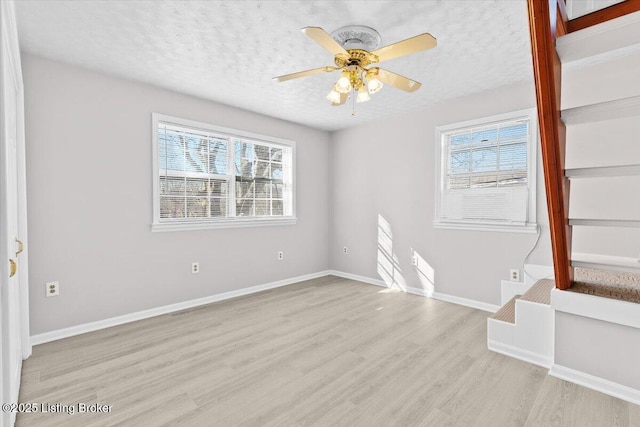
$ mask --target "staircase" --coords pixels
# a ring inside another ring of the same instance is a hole
[[[488,348],[541,366],[550,367],[552,375],[640,404],[640,371],[637,367],[640,352],[640,1],[628,0],[601,13],[612,18],[591,26],[582,24],[595,20],[593,16],[581,17],[579,23],[563,20],[563,2],[559,0],[558,10],[548,11],[548,0],[528,0],[531,26],[537,96],[556,283],[540,280],[520,296],[513,297],[488,320]],[[560,18],[559,26],[549,31],[550,13]],[[552,37],[558,30],[554,48]]]
[[[553,361],[553,311],[550,305],[550,294],[555,285],[554,280],[542,279],[533,284],[523,295],[517,295],[513,297],[487,320],[488,349],[538,365],[549,368]]]
[[[568,202],[568,222],[571,232],[570,265],[574,276],[569,288],[563,291],[554,288],[551,293],[551,307],[554,313],[554,352],[550,375],[574,382],[640,405],[640,370],[636,367],[640,356],[640,77],[640,11],[557,38],[556,47],[562,66],[561,118],[566,127],[565,176],[570,182],[570,196]]]

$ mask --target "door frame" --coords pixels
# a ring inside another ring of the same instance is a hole
[[[25,134],[24,101],[24,88],[15,11],[14,0],[4,0],[0,2],[2,23],[5,30],[3,34],[7,42],[12,67],[15,75],[17,86],[17,108],[16,115],[17,119],[16,140],[18,203],[18,232],[24,245],[24,249],[20,256],[21,273],[19,277],[21,312],[21,323],[22,355],[23,359],[27,359],[32,353],[32,348],[30,336],[29,315],[29,296],[28,261],[29,249],[28,245],[27,206],[26,159]],[[3,116],[5,111],[0,111]]]
[[[20,352],[23,360],[31,355],[32,348],[30,340],[29,325],[28,263],[28,252],[26,198],[26,162],[24,120],[24,92],[15,11],[13,0],[0,1],[1,50],[4,52],[0,55],[0,73],[4,73],[3,62],[6,60],[15,81],[16,99],[16,166],[17,206],[7,206],[6,197],[7,188],[0,188],[0,216],[7,217],[6,212],[15,209],[17,213],[17,232],[25,246],[24,251],[20,255],[18,281],[17,285],[19,304],[19,332],[21,344]],[[8,245],[2,244],[0,250],[0,275],[3,279],[0,284],[5,287],[9,276],[9,258],[15,258],[12,253],[5,253],[5,249]],[[5,118],[7,114],[4,108],[4,103],[0,103],[0,148],[4,153],[6,142],[4,128],[6,122]],[[0,425],[11,425],[15,417],[15,413],[1,413],[0,418]],[[5,362],[0,355],[0,365],[2,369],[3,382],[8,380],[5,368]],[[9,325],[2,323],[0,327],[0,334],[4,337]],[[2,230],[8,242],[17,236],[9,236],[3,223]],[[7,170],[0,170],[2,175],[1,183],[7,183]],[[13,403],[8,401],[2,390],[0,396],[4,403]],[[7,354],[7,349],[3,348],[0,353]],[[0,84],[0,93],[5,89]],[[7,301],[0,301],[0,304],[7,304]],[[1,386],[5,390],[5,383]],[[2,343],[6,345],[4,338]],[[2,76],[3,80],[8,77]]]

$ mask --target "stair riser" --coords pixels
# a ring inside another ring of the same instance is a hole
[[[629,258],[636,258],[640,257],[640,228],[596,227],[598,226],[574,226],[572,236],[572,248],[573,252],[613,256]]]
[[[514,346],[538,354],[551,356],[553,353],[553,311],[550,306],[520,300],[516,302],[516,319],[518,332],[514,335]]]
[[[572,180],[571,187],[569,217],[574,218],[605,219],[630,220],[640,220],[640,200],[638,196],[640,188],[640,175],[630,177],[612,177],[588,178]]]
[[[527,361],[539,364],[533,360],[552,360],[553,350],[553,312],[550,306],[518,300],[516,304],[516,314],[515,323],[504,322],[489,318],[487,322],[487,336],[490,349],[497,345],[503,348],[509,348],[517,353],[535,355],[533,359],[529,356]],[[517,354],[508,354],[520,358]]]
[[[638,138],[640,134],[640,116],[571,125],[567,126],[566,169],[640,164],[640,152]]]
[[[632,327],[618,325],[614,323],[558,311],[556,315],[556,340],[555,363],[564,366],[635,389],[640,396],[640,371],[638,367],[638,354],[640,354],[640,330]]]
[[[561,89],[561,106],[562,110],[640,95],[640,79],[636,76],[640,75],[640,55],[636,54],[628,56],[619,57],[607,62],[576,69],[565,70],[563,73]]]

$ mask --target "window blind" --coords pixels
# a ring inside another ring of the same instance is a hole
[[[236,215],[241,216],[280,216],[285,215],[285,196],[286,190],[284,170],[284,148],[265,145],[252,142],[234,141],[235,151]]]
[[[157,128],[157,147],[159,215],[160,222],[229,219],[240,217],[283,217],[292,215],[292,150],[290,146],[255,140],[159,121]]]
[[[526,223],[528,208],[528,147],[530,135],[529,128],[529,119],[518,119],[453,130],[442,135],[442,145],[443,163],[441,183],[440,219],[446,221],[492,221]]]

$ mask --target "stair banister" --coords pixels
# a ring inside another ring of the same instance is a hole
[[[555,47],[555,37],[564,33],[564,21],[566,16],[556,0],[527,0],[536,94],[539,127],[540,127],[541,148],[552,248],[556,287],[560,289],[568,289],[571,285],[573,273],[570,262],[571,248],[571,228],[568,221],[569,181],[564,174],[566,129],[560,115],[560,101],[561,63]],[[558,25],[558,19],[563,23]]]
[[[577,31],[601,23],[635,12],[640,11],[640,0],[626,0],[621,2],[574,19],[567,21],[566,25],[567,33]]]

